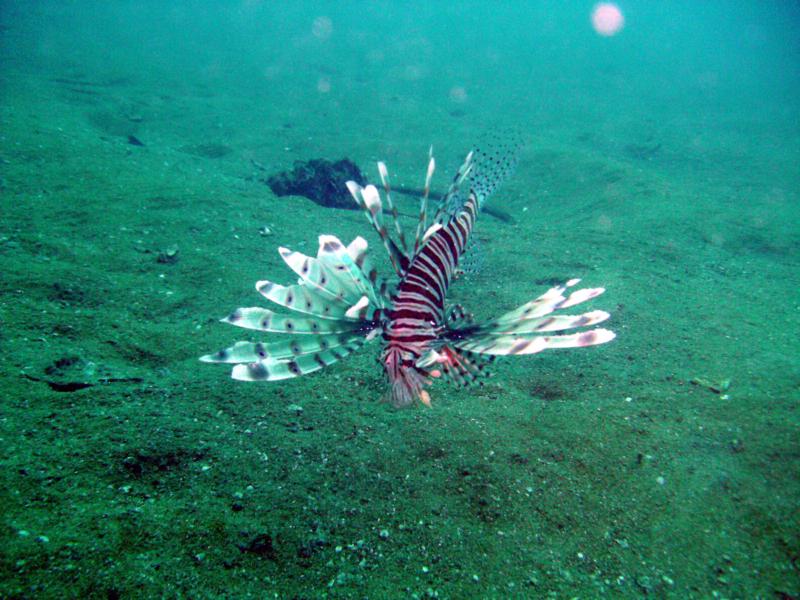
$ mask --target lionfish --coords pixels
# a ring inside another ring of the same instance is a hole
[[[474,224],[486,201],[516,165],[518,147],[489,152],[476,149],[468,154],[428,225],[428,201],[435,162],[431,149],[414,242],[408,243],[392,198],[386,164],[377,163],[384,193],[382,198],[377,186],[347,182],[347,188],[382,241],[398,280],[393,285],[380,278],[367,254],[368,244],[361,236],[346,245],[333,235],[320,235],[316,258],[281,247],[278,253],[299,278],[297,284],[285,286],[268,281],[258,281],[255,288],[268,300],[291,313],[282,313],[260,307],[238,308],[221,321],[237,326],[266,333],[284,334],[280,340],[264,343],[242,342],[200,358],[205,362],[234,364],[232,378],[247,381],[277,381],[314,372],[341,360],[375,338],[383,340],[380,360],[390,385],[386,397],[396,407],[411,405],[416,400],[430,407],[429,386],[434,378],[445,376],[459,385],[469,385],[486,374],[485,365],[497,356],[534,354],[547,349],[592,346],[613,340],[614,333],[601,327],[553,336],[552,332],[591,327],[606,320],[611,315],[599,309],[575,316],[559,312],[601,295],[605,288],[583,288],[564,295],[580,281],[575,278],[492,320],[477,324],[460,305],[446,306],[447,291],[470,244]],[[387,230],[388,213],[394,224],[394,235]]]

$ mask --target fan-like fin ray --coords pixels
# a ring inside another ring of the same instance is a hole
[[[601,323],[609,318],[610,314],[601,310],[597,310],[578,315],[551,315],[534,319],[525,319],[512,323],[501,323],[497,325],[482,326],[478,327],[476,333],[482,335],[503,336],[533,334],[565,330],[580,327],[588,327]]]
[[[246,363],[267,360],[288,359],[338,348],[356,340],[363,335],[341,334],[332,334],[321,336],[298,336],[290,338],[285,338],[268,343],[242,341],[212,354],[201,357],[200,361],[214,363]]]
[[[573,279],[560,286],[553,287],[537,298],[491,321],[489,325],[496,325],[513,323],[522,320],[536,319],[547,315],[556,310],[567,308],[594,298],[602,294],[606,290],[602,288],[585,288],[578,290],[567,296],[563,294],[568,288],[578,284],[581,279]]]
[[[320,319],[308,317],[285,315],[260,307],[238,308],[222,320],[222,322],[248,329],[265,332],[276,333],[307,334],[318,335],[322,334],[341,333],[355,331],[361,328],[362,324],[351,320]]]
[[[318,255],[319,260],[328,267],[353,294],[348,299],[351,305],[359,300],[361,295],[366,295],[375,308],[383,307],[383,302],[378,298],[374,285],[367,278],[349,253],[347,248],[334,236],[323,235],[319,237],[320,245]]]
[[[334,302],[316,293],[313,288],[307,285],[297,285],[283,286],[264,279],[256,283],[256,288],[265,298],[278,305],[294,311],[307,314],[326,319],[347,319],[346,314],[349,307],[346,303]]]
[[[353,288],[351,283],[341,278],[319,259],[307,256],[299,252],[291,251],[285,248],[279,248],[279,252],[286,263],[300,278],[301,283],[307,284],[317,294],[321,297],[349,306],[359,298],[361,292]]]
[[[547,349],[562,348],[573,348],[597,345],[611,341],[615,336],[614,332],[604,329],[599,328],[567,335],[547,336],[477,336],[451,342],[455,347],[475,353],[495,355],[519,355],[534,354]]]
[[[424,242],[424,238],[423,234],[427,229],[428,200],[430,193],[430,185],[435,168],[435,160],[432,154],[433,151],[432,146],[429,151],[429,160],[426,175],[425,183],[422,196],[420,202],[420,209],[418,223],[415,236],[415,240],[413,256],[416,256],[420,247]]]
[[[334,349],[296,357],[292,359],[268,359],[245,364],[237,364],[232,371],[232,379],[247,381],[274,381],[292,378],[311,373],[330,365],[344,358],[362,346],[365,340],[360,337],[342,346]]]

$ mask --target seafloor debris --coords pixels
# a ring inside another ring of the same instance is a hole
[[[313,159],[307,162],[297,161],[292,171],[286,171],[269,177],[266,182],[276,196],[297,195],[303,196],[322,206],[333,208],[342,208],[355,210],[359,208],[350,195],[345,183],[350,180],[355,181],[360,185],[366,185],[366,180],[356,164],[346,158],[334,163],[324,159]]]
[[[629,144],[624,147],[625,152],[632,157],[641,160],[651,160],[658,154],[662,147],[662,144],[657,142],[649,142],[642,144]]]
[[[224,144],[218,143],[203,143],[196,145],[189,145],[181,147],[180,150],[186,153],[204,158],[213,159],[219,159],[229,155],[233,150],[232,148]]]
[[[277,560],[277,554],[274,546],[272,537],[267,534],[263,533],[257,535],[246,544],[239,544],[238,547],[241,552],[255,554],[266,558],[270,560]]]
[[[188,469],[192,464],[202,460],[209,455],[208,449],[202,448],[192,449],[179,447],[170,449],[141,449],[126,455],[120,463],[124,472],[136,479],[146,478],[155,484],[161,483],[160,478],[166,473],[172,471],[180,471]]]
[[[179,248],[175,245],[171,245],[159,253],[156,260],[160,264],[174,264],[178,262],[179,258]]]
[[[44,369],[43,376],[37,376],[22,372],[23,377],[32,381],[45,383],[53,390],[59,392],[74,392],[97,385],[116,383],[140,383],[144,380],[139,377],[119,377],[111,375],[105,368],[98,369],[96,364],[90,361],[86,361],[78,356],[65,356],[58,359]]]
[[[724,379],[716,381],[701,377],[695,377],[690,380],[691,384],[706,388],[711,391],[717,394],[724,394],[729,388],[731,383],[731,379]]]

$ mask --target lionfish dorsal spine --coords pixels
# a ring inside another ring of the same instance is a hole
[[[440,203],[436,213],[432,221],[437,222],[444,218],[449,218],[448,210],[451,209],[450,199],[458,195],[461,191],[462,186],[472,172],[474,151],[470,151],[465,158],[462,164],[458,169],[443,199]]]
[[[387,206],[391,212],[400,247],[407,256],[408,248],[404,232],[399,219],[398,211],[392,199],[390,182],[388,175],[388,170],[384,162],[378,161],[378,169],[382,184],[384,188],[385,195]]]
[[[427,227],[427,221],[428,203],[430,192],[430,185],[435,169],[436,164],[433,155],[432,145],[429,150],[429,159],[426,174],[425,182],[422,196],[420,200],[420,209],[417,227],[415,237],[415,241],[413,255],[416,255],[420,246],[423,242],[423,235]]]
[[[403,271],[409,260],[407,256],[390,237],[383,223],[383,216],[382,205],[379,193],[374,185],[361,186],[354,181],[347,181],[346,185],[351,195],[364,212],[368,220],[380,238],[389,256],[393,268],[398,277],[402,276]]]

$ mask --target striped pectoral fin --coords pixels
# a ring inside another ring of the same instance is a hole
[[[357,301],[362,294],[367,295],[372,303],[377,307],[382,306],[382,302],[378,297],[376,290],[373,284],[364,274],[358,264],[354,261],[347,248],[336,237],[323,235],[319,237],[319,245],[318,259],[335,274],[352,293],[347,299],[353,302]]]
[[[245,364],[237,364],[232,371],[232,379],[247,381],[275,381],[292,378],[314,372],[332,364],[344,358],[363,345],[363,339],[358,339],[338,348],[301,356],[291,359],[274,359],[270,358]]]
[[[374,285],[378,278],[377,270],[370,259],[368,253],[368,245],[366,240],[358,235],[347,247],[347,252],[353,261],[359,268],[367,279]]]
[[[232,346],[221,350],[216,353],[201,357],[200,361],[214,363],[246,363],[266,360],[289,359],[335,349],[357,341],[364,336],[360,331],[358,335],[348,334],[335,334],[315,336],[311,335],[300,335],[267,343],[253,342],[238,342]]]
[[[587,301],[599,296],[605,292],[605,288],[600,287],[598,288],[584,288],[571,293],[564,302],[558,305],[557,309],[561,310],[562,309],[568,308]]]
[[[503,323],[480,328],[480,334],[485,335],[502,336],[532,334],[566,330],[575,328],[593,326],[606,320],[611,316],[607,311],[597,310],[578,315],[550,315],[534,319],[519,320],[515,323]]]
[[[519,355],[534,354],[547,349],[584,347],[602,344],[615,339],[615,334],[608,330],[599,328],[582,332],[566,335],[547,336],[515,335],[503,336],[481,335],[453,343],[457,348],[476,353],[494,355]]]
[[[585,288],[574,291],[568,296],[563,295],[567,289],[579,283],[581,279],[573,279],[562,285],[554,287],[535,299],[493,320],[490,324],[499,325],[513,323],[523,320],[539,319],[555,311],[571,307],[594,298],[604,293],[605,288]]]
[[[592,330],[566,335],[550,336],[546,336],[546,348],[572,348],[585,347],[603,344],[612,340],[616,337],[615,333],[609,330],[601,328],[597,328]]]
[[[361,324],[352,320],[335,320],[327,318],[318,319],[312,317],[292,316],[282,315],[261,307],[238,308],[221,321],[229,324],[252,330],[275,333],[312,334],[316,335],[325,334],[351,332],[359,329]]]
[[[256,283],[256,288],[265,298],[278,305],[288,309],[326,319],[346,319],[345,315],[350,304],[333,301],[321,295],[308,285],[296,285],[284,286],[265,280]]]
[[[331,301],[349,305],[359,297],[361,293],[349,280],[344,280],[336,275],[332,270],[318,259],[307,256],[299,252],[294,252],[282,247],[279,251],[286,264],[300,277],[300,282],[308,285],[318,295]]]
[[[201,356],[199,361],[209,363],[227,363],[236,364],[258,360],[260,355],[267,356],[263,349],[264,344],[241,341],[230,347],[222,349],[215,353]]]
[[[567,287],[563,285],[552,288],[540,296],[493,320],[491,323],[497,325],[517,322],[524,319],[533,319],[538,318],[553,312],[560,304],[566,300],[564,293]]]
[[[385,306],[390,302],[396,290],[396,284],[389,281],[385,278],[378,276],[377,270],[374,266],[367,253],[367,243],[362,237],[356,237],[347,247],[347,251],[353,261],[359,268],[368,282],[375,292],[377,302],[377,306]]]

